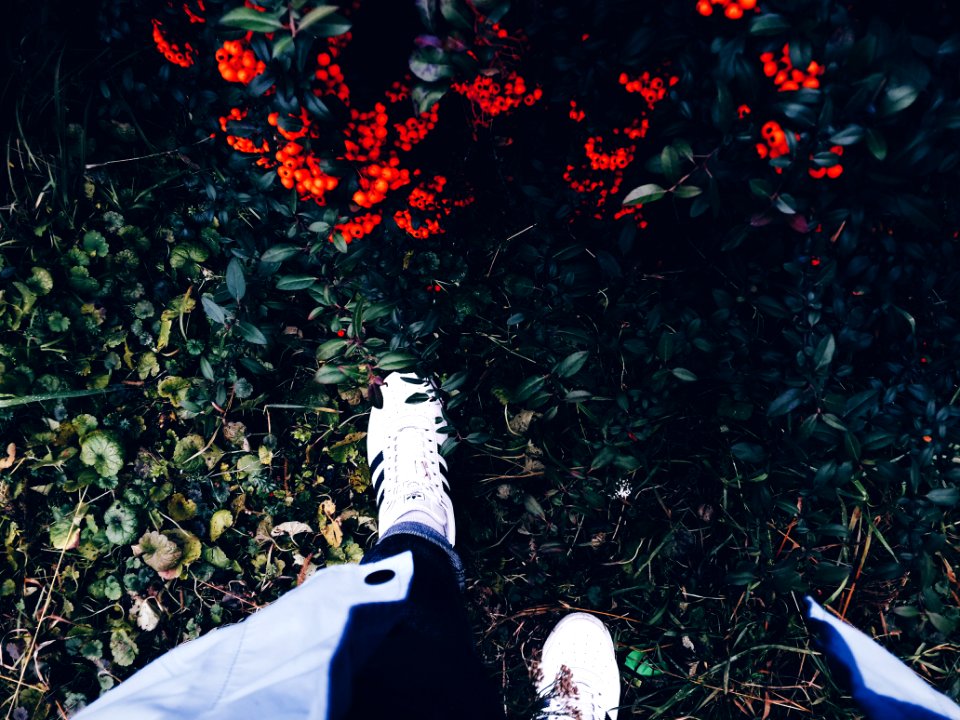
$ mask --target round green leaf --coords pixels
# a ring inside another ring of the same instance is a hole
[[[133,510],[115,501],[107,510],[104,515],[105,531],[108,540],[115,545],[125,545],[134,541],[137,535],[138,525],[136,515]]]
[[[228,527],[232,526],[234,521],[232,513],[228,510],[222,509],[213,513],[210,519],[209,526],[210,537],[212,541],[216,541]]]
[[[83,463],[94,468],[101,476],[116,476],[122,468],[124,463],[123,447],[112,435],[104,431],[94,431],[86,436],[82,441],[80,458]]]

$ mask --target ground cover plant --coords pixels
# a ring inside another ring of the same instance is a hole
[[[410,368],[437,373],[454,433],[448,444],[478,641],[515,717],[533,714],[530,673],[547,630],[571,607],[595,612],[612,627],[622,668],[624,713],[653,717],[853,717],[799,620],[799,595],[807,591],[880,640],[948,695],[960,696],[958,544],[958,257],[960,164],[960,39],[953,5],[798,0],[549,1],[460,0],[319,5],[300,0],[186,2],[80,3],[66,13],[18,2],[4,47],[18,78],[3,94],[7,188],[0,219],[0,538],[1,683],[6,718],[66,716],[174,645],[247,615],[329,564],[358,561],[375,537],[375,505],[363,452],[366,409],[386,373]]]

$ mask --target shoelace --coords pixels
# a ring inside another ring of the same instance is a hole
[[[385,464],[384,471],[396,477],[396,482],[385,485],[384,496],[384,505],[402,503],[412,496],[419,494],[438,504],[442,504],[447,498],[443,484],[443,479],[437,464],[427,459],[439,454],[432,432],[422,427],[412,425],[401,428],[397,433],[393,442],[385,450]]]

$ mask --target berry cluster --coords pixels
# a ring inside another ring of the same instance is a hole
[[[570,108],[569,115],[570,119],[576,122],[582,122],[585,118],[585,114],[583,110],[578,108],[576,101],[571,99],[570,104]]]
[[[377,225],[381,224],[382,218],[379,213],[369,213],[364,215],[356,217],[343,223],[335,225],[331,234],[328,238],[330,242],[334,242],[335,237],[338,233],[348,245],[354,240],[362,238],[371,233]]]
[[[297,141],[311,134],[311,124],[306,110],[302,109],[299,118],[301,125],[299,130],[286,130],[279,124],[279,114],[275,112],[268,114],[267,123],[276,128],[277,133],[287,141],[276,153],[274,157],[278,164],[277,173],[283,186],[287,189],[295,188],[304,199],[311,198],[320,205],[326,205],[325,194],[335,189],[339,183],[339,179],[324,172],[316,156]]]
[[[825,177],[832,179],[838,178],[843,172],[843,168],[842,164],[838,163],[829,167],[811,167],[809,170],[809,175],[815,179],[821,179]],[[830,152],[838,156],[842,156],[844,150],[842,146],[837,145],[830,148]]]
[[[399,160],[394,156],[385,164],[371,164],[361,169],[359,182],[360,188],[353,195],[352,199],[355,204],[364,208],[370,208],[384,199],[387,192],[391,190],[395,190],[410,183],[410,174],[408,170],[399,168]]]
[[[589,137],[583,148],[592,170],[610,170],[626,168],[633,160],[635,148],[633,145],[618,148],[611,153],[606,153],[601,150],[602,136]],[[616,135],[617,130],[613,130]]]
[[[443,233],[443,228],[439,225],[439,221],[433,218],[427,218],[418,226],[414,228],[414,223],[411,213],[409,209],[395,211],[394,220],[398,227],[412,237],[419,239],[426,239],[431,235]]]
[[[199,23],[205,23],[206,19],[202,16],[196,13],[190,9],[189,5],[185,2],[182,6],[183,11],[188,17],[190,24]],[[206,10],[203,0],[196,0],[196,2],[199,12],[205,12]]]
[[[426,137],[429,132],[435,128],[438,120],[438,110],[439,104],[435,103],[431,108],[419,116],[410,118],[402,124],[398,123],[393,126],[397,134],[395,145],[399,150],[409,151]]]
[[[426,292],[433,292],[438,293],[442,291],[442,287],[439,284],[433,283],[426,285]]]
[[[633,215],[639,228],[644,229],[648,226],[648,222],[639,214],[639,210],[642,209],[642,204],[637,204],[635,205],[623,206],[614,214],[613,219],[618,220],[624,217]]]
[[[757,0],[698,0],[696,7],[697,12],[703,16],[709,16],[713,14],[715,5],[721,6],[724,14],[728,19],[735,20],[741,19],[746,11],[757,10]]]
[[[399,210],[394,214],[394,220],[398,227],[412,237],[420,239],[424,239],[444,232],[439,220],[449,215],[454,207],[464,207],[472,203],[474,199],[472,196],[454,200],[440,197],[447,183],[446,177],[437,175],[430,181],[422,183],[412,190],[408,198],[408,205],[424,214],[433,213],[430,217],[424,217],[420,222],[415,224],[412,214],[409,209]]]
[[[603,219],[602,209],[609,197],[618,193],[622,185],[624,170],[634,161],[636,146],[632,144],[620,147],[611,152],[604,152],[601,146],[603,141],[602,136],[589,137],[584,146],[586,162],[578,168],[573,165],[567,165],[563,177],[574,191],[583,194],[596,193],[594,219]],[[633,125],[622,131],[631,140],[646,133],[647,122],[645,118],[642,125]],[[616,136],[621,135],[621,129],[615,128],[612,133]],[[618,218],[629,213],[619,213]]]
[[[244,41],[236,40],[225,41],[222,47],[217,50],[215,56],[218,63],[218,70],[225,81],[246,84],[265,71],[265,62],[258,60],[252,51],[244,46]]]
[[[763,65],[763,71],[766,76],[773,78],[780,91],[795,91],[801,88],[816,89],[820,87],[818,76],[823,74],[824,68],[814,61],[810,62],[805,71],[794,68],[789,51],[789,44],[785,44],[782,49],[782,54],[779,61],[775,60],[774,52],[766,52],[760,55],[760,60]]]
[[[649,121],[646,117],[641,120],[634,119],[629,126],[625,127],[622,131],[627,138],[634,140],[644,138],[649,130]],[[614,129],[614,134],[617,134],[618,130]]]
[[[768,121],[761,127],[761,135],[765,143],[756,143],[756,149],[759,156],[764,159],[768,158],[773,159],[790,154],[790,149],[786,134],[780,125],[775,121]],[[799,135],[795,137],[799,140]],[[781,168],[777,168],[778,173]]]
[[[582,206],[591,208],[594,219],[604,219],[604,209],[608,200],[621,190],[625,169],[635,160],[636,141],[645,137],[650,127],[649,119],[645,116],[648,110],[642,110],[640,118],[633,118],[628,126],[611,130],[617,141],[621,136],[631,141],[611,151],[603,151],[603,136],[588,137],[584,144],[585,159],[579,165],[567,164],[563,177],[572,190],[584,196],[593,195],[592,199],[584,198]],[[647,102],[648,109],[652,110],[656,104],[666,96],[667,88],[679,82],[675,76],[666,81],[645,71],[638,78],[632,79],[625,73],[620,73],[619,82],[629,92],[640,92]],[[639,228],[647,228],[647,223],[637,211],[640,206],[629,206],[617,210],[613,216],[613,220],[632,215]],[[587,118],[572,100],[569,117],[577,123]],[[578,209],[571,217],[571,221],[582,210]]]
[[[332,40],[329,44],[327,51],[319,53],[317,57],[318,68],[315,73],[316,79],[323,83],[324,87],[315,91],[318,96],[329,94],[336,95],[344,104],[349,104],[350,96],[349,87],[346,85],[341,67],[335,61],[344,45],[348,42],[350,33],[346,33],[346,37],[341,36]]]
[[[679,78],[675,76],[670,77],[668,82],[664,82],[663,78],[652,76],[649,72],[645,72],[636,79],[631,79],[624,71],[619,77],[619,83],[625,86],[625,90],[630,93],[639,92],[647,103],[649,109],[653,110],[656,104],[666,97],[668,86],[672,87],[679,82]]]
[[[513,71],[500,84],[491,77],[480,74],[469,83],[452,83],[452,89],[470,100],[474,109],[474,123],[479,126],[488,127],[494,118],[502,113],[511,111],[523,104],[531,106],[543,96],[541,88],[535,88],[529,93],[524,78]]]
[[[394,81],[389,89],[385,93],[385,94],[390,103],[396,103],[406,99],[409,95],[409,86],[399,81]]]
[[[153,39],[159,52],[170,62],[184,68],[191,66],[194,62],[194,49],[189,43],[185,43],[182,50],[177,44],[170,43],[165,37],[161,29],[162,25],[158,20],[153,19]]]
[[[386,107],[381,103],[377,103],[372,111],[362,112],[352,108],[350,112],[351,120],[344,131],[347,138],[344,143],[345,151],[345,159],[352,161],[365,162],[377,160],[380,156],[382,147],[386,140],[388,132],[387,125],[389,119],[386,113]]]
[[[260,154],[269,152],[270,148],[265,139],[258,147],[250,138],[230,134],[226,134],[226,140],[228,145],[237,151],[247,154]],[[219,117],[220,128],[226,133],[228,132],[228,125],[230,122],[243,120],[247,115],[247,111],[242,111],[238,108],[234,107],[230,111],[227,116]]]

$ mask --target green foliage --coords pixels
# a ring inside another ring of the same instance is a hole
[[[85,21],[96,57],[76,46],[72,19],[38,11],[13,45],[24,76],[7,145],[11,188],[0,230],[0,421],[7,448],[0,460],[0,534],[4,543],[0,610],[25,679],[7,695],[36,718],[85,703],[174,644],[243,617],[325,565],[358,561],[374,540],[376,506],[363,453],[365,413],[389,371],[436,372],[453,433],[443,449],[457,469],[456,500],[485,655],[510,677],[508,704],[518,714],[527,710],[526,660],[561,612],[573,606],[601,612],[614,630],[625,683],[624,710],[652,716],[763,714],[768,697],[777,711],[847,717],[840,695],[813,678],[822,669],[797,618],[796,593],[811,591],[921,665],[949,694],[959,694],[955,633],[958,487],[958,180],[960,112],[954,11],[919,12],[881,3],[767,2],[741,21],[697,15],[695,3],[430,1],[353,9],[266,0],[257,9],[208,0],[206,23],[190,23],[179,4],[110,4]],[[349,243],[341,226],[371,210],[353,203],[366,162],[344,158],[351,108],[365,113],[410,70],[408,97],[389,105],[390,126],[438,105],[437,129],[400,160],[417,178],[373,208],[384,218],[371,233]],[[304,112],[315,134],[299,141],[340,184],[320,203],[280,184],[278,172],[224,143],[227,135],[277,143],[271,112],[284,132],[298,132]],[[472,199],[442,218],[443,232],[414,239],[394,221],[416,183],[440,175]],[[544,97],[494,117],[462,88],[481,76],[505,83],[513,71]],[[794,68],[820,65],[819,86],[780,92],[759,57],[784,48]],[[265,70],[246,84],[223,80],[214,55],[229,40],[242,40]],[[353,34],[340,59],[353,103],[317,88],[317,55]],[[606,154],[633,145],[616,190],[583,152],[589,139]],[[154,18],[170,41],[196,49],[192,66],[173,65],[147,43]],[[654,107],[622,83],[646,72],[667,82]],[[787,152],[772,158],[762,130],[772,120],[782,127]],[[565,176],[605,182],[605,195],[573,185]]]

